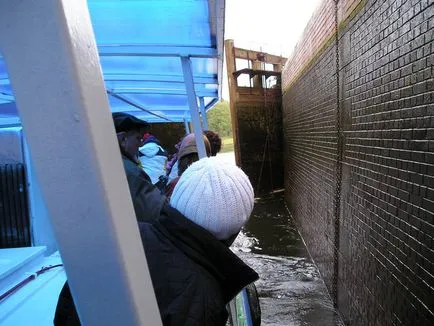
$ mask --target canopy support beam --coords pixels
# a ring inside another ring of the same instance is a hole
[[[118,95],[121,94],[130,94],[153,95],[163,95],[184,96],[188,95],[184,90],[176,89],[160,89],[144,88],[136,87],[137,88],[130,87],[116,87],[118,88],[113,88],[109,91]],[[195,92],[197,96],[206,97],[212,97],[216,96],[216,92],[208,90],[199,90]]]
[[[0,0],[0,46],[8,67],[23,127],[27,137],[30,153],[48,210],[67,274],[68,280],[82,325],[162,325],[127,183],[103,81],[95,40],[86,1],[50,0],[40,1],[26,0],[14,1]]]
[[[179,83],[183,84],[184,80],[183,75],[166,75],[146,74],[108,73],[104,73],[104,81],[113,81],[117,82],[121,81],[138,82],[160,82],[175,83]],[[217,84],[218,82],[217,78],[212,75],[195,75],[194,80],[195,84]],[[0,77],[0,85],[2,84],[2,80]],[[7,78],[4,79],[7,81]]]
[[[186,57],[182,56],[181,61],[183,70],[186,89],[190,111],[196,140],[196,144],[198,149],[198,154],[200,159],[207,156],[203,136],[203,132],[200,119],[199,112],[193,79],[193,75],[190,57]]]
[[[208,122],[206,112],[205,104],[204,99],[203,97],[199,97],[199,101],[201,114],[203,127],[204,130],[209,130],[208,127]]]
[[[146,109],[123,96],[117,94],[112,91],[108,90],[107,93],[115,98],[116,98],[142,111],[150,114],[157,117],[165,120],[169,122],[171,122],[167,117],[163,116],[153,112],[153,111]]]
[[[191,133],[190,128],[190,124],[188,120],[186,119],[184,119],[184,123],[185,129],[187,134],[190,134]]]
[[[184,56],[202,58],[217,58],[219,54],[215,48],[209,47],[199,47],[179,46],[137,45],[98,45],[99,56],[124,56],[169,57],[182,57]]]

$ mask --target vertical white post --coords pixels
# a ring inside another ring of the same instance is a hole
[[[184,119],[184,123],[185,129],[187,134],[190,134],[191,133],[190,129],[190,125],[187,119]]]
[[[50,0],[39,1],[29,0],[0,0],[0,49],[6,61],[24,130],[27,137],[30,153],[47,206],[82,325],[161,325],[158,309],[120,156],[103,81],[97,50],[86,1]]]
[[[199,99],[200,108],[202,119],[203,128],[204,130],[208,130],[208,124],[206,112],[205,107],[204,99],[205,98],[201,97]]]
[[[204,142],[203,137],[203,132],[200,119],[195,90],[192,70],[190,57],[181,57],[182,69],[183,67],[184,80],[186,88],[192,121],[197,145],[199,158],[203,158],[207,156]]]

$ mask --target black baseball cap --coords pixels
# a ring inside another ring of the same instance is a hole
[[[123,112],[116,112],[112,114],[112,116],[114,123],[115,128],[117,133],[122,132],[127,132],[132,130],[145,129],[149,128],[149,123],[134,116]]]

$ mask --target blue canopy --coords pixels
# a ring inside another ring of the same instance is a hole
[[[190,57],[195,89],[197,99],[202,98],[206,110],[212,107],[220,98],[221,88],[225,0],[88,0],[88,4],[96,39],[106,88],[112,112],[122,111],[131,113],[150,122],[178,122],[191,120],[187,95],[181,61],[181,57]],[[11,85],[7,73],[6,65],[0,54],[0,125],[19,124],[19,118]]]

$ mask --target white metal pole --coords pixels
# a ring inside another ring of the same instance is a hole
[[[186,132],[186,134],[190,134],[191,133],[190,130],[190,125],[187,119],[184,119],[184,124]]]
[[[204,130],[208,130],[208,122],[205,107],[204,97],[200,97],[199,100],[200,108],[202,119],[203,126]]]
[[[50,0],[39,1],[27,0],[14,1],[0,0],[0,49],[5,57],[24,130],[26,134],[31,155],[64,263],[71,289],[82,324],[87,325],[161,325],[158,309],[120,156],[103,81],[97,50],[86,1]]]
[[[181,59],[186,89],[190,110],[195,136],[198,152],[199,158],[203,158],[207,156],[204,142],[203,137],[203,132],[200,119],[198,106],[194,86],[193,74],[192,72],[191,61],[189,57],[182,56]]]

